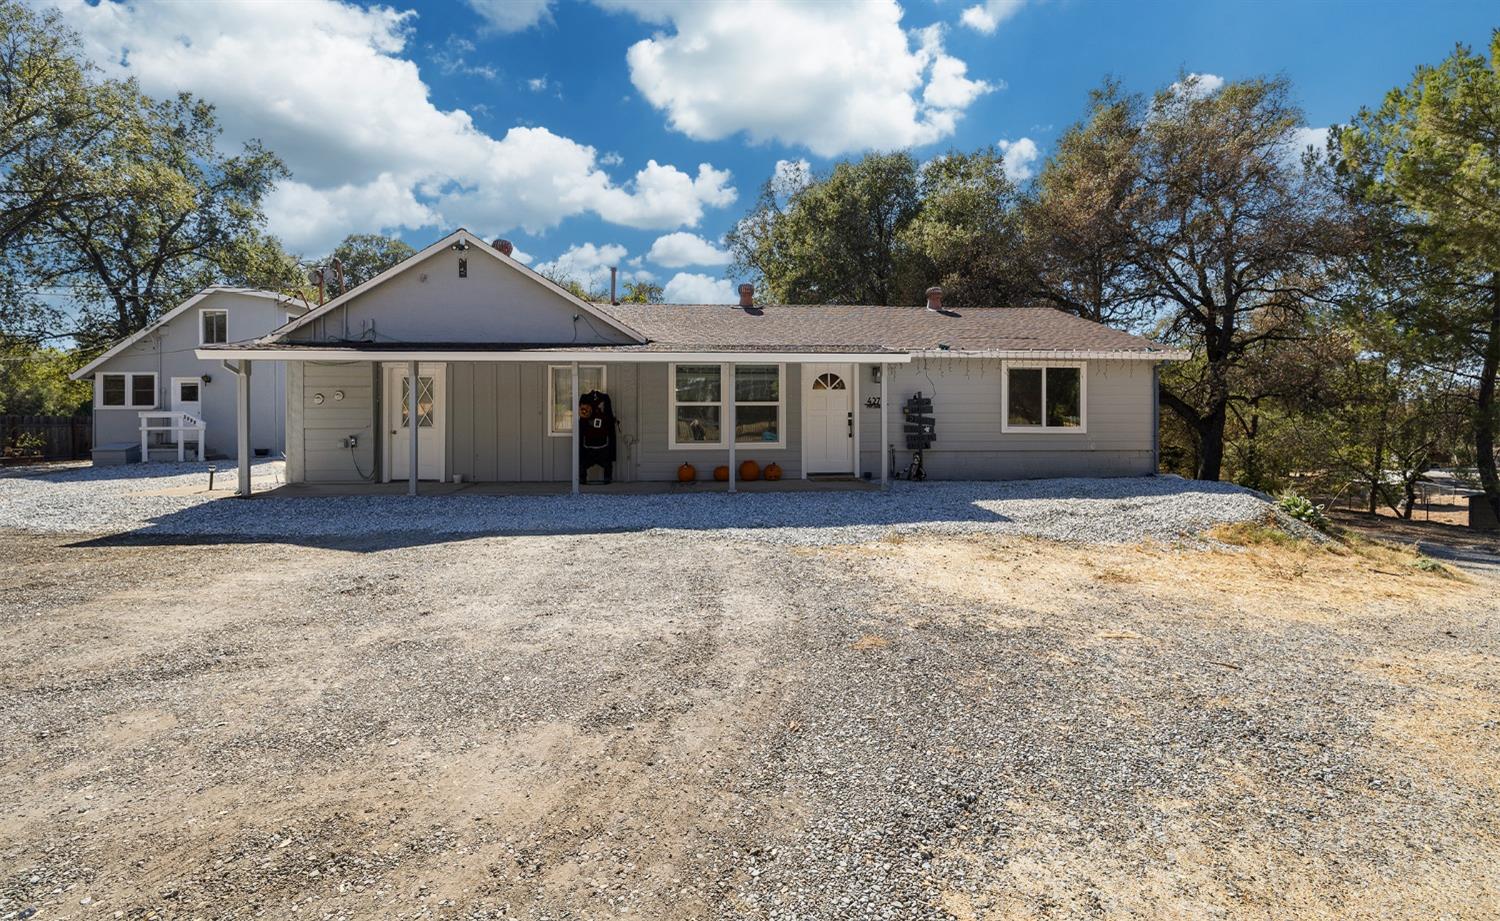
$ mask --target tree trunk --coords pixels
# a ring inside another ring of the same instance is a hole
[[[1500,477],[1497,473],[1495,457],[1496,399],[1496,383],[1497,371],[1500,367],[1500,270],[1492,275],[1491,292],[1491,312],[1488,337],[1485,346],[1478,391],[1476,413],[1474,423],[1474,439],[1480,481],[1495,518],[1500,519]]]
[[[1195,478],[1200,480],[1217,481],[1221,478],[1224,452],[1224,436],[1226,425],[1226,408],[1222,405],[1203,419],[1198,429],[1200,448],[1198,462]]]

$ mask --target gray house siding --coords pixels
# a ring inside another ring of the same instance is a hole
[[[377,474],[378,438],[375,366],[369,362],[295,362],[287,376],[287,477],[290,482],[357,482],[373,478]],[[351,434],[357,438],[357,446],[352,451],[342,443]],[[319,393],[324,397],[321,403],[316,400]]]
[[[95,391],[93,419],[95,445],[139,441],[140,407],[103,407],[98,393],[103,373],[155,373],[157,389],[156,410],[170,410],[172,378],[212,378],[200,388],[202,418],[206,425],[206,450],[211,456],[234,457],[238,450],[235,397],[237,386],[236,377],[217,360],[199,360],[193,352],[200,344],[200,310],[226,310],[228,341],[260,337],[286,322],[288,307],[268,298],[225,291],[213,293],[98,366],[93,372]],[[285,373],[282,362],[259,362],[252,377],[251,447],[278,456],[285,448],[287,399]]]
[[[896,446],[896,468],[904,468],[912,457],[905,447],[901,406],[918,391],[933,398],[937,442],[923,457],[928,476],[934,479],[1016,479],[1067,476],[1129,476],[1154,474],[1155,405],[1154,362],[1135,360],[1092,360],[1087,362],[1086,433],[1004,433],[1002,428],[1000,359],[917,359],[908,365],[889,365],[888,390],[891,440]],[[863,470],[880,471],[880,410],[863,406],[867,399],[881,392],[866,366],[860,373],[861,452]]]
[[[1001,429],[1000,360],[918,359],[910,365],[888,365],[890,437],[898,445],[893,471],[904,467],[912,456],[905,449],[900,405],[917,391],[933,396],[939,441],[924,459],[932,479],[999,479],[1044,477],[1146,475],[1154,472],[1154,364],[1145,361],[1111,360],[1087,362],[1087,432],[1075,434],[1004,433]],[[457,475],[478,482],[567,482],[572,438],[547,434],[547,362],[449,362],[446,377],[445,480]],[[290,375],[288,478],[294,482],[351,482],[378,476],[385,432],[379,422],[380,364],[303,362]],[[684,461],[697,468],[698,479],[709,479],[715,466],[728,463],[728,449],[669,449],[668,363],[605,363],[607,387],[620,423],[616,480],[671,481]],[[736,459],[779,464],[786,479],[802,476],[802,365],[785,365],[784,448],[740,444]],[[881,393],[868,365],[860,365],[855,373],[861,472],[878,478],[880,469],[880,409],[864,405]],[[340,441],[352,433],[360,440],[353,454]]]
[[[588,316],[580,307],[500,260],[471,249],[467,254],[446,250],[362,293],[294,331],[289,338],[298,341],[332,341],[363,338],[384,342],[473,342],[617,344],[632,340],[599,318]],[[466,275],[459,276],[459,259],[466,261]]]

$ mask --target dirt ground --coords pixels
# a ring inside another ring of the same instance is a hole
[[[1060,545],[1027,539],[913,537],[814,550],[664,533],[331,543],[141,543],[0,533],[0,918],[952,917],[963,918],[1493,918],[1500,914],[1500,629],[1494,581],[1433,566],[1397,550],[1316,546],[1243,532],[1218,549]]]

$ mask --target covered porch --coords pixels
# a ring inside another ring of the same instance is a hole
[[[477,482],[449,483],[429,482],[420,484],[420,494],[438,496],[464,495],[487,496],[558,496],[573,493],[593,495],[681,495],[729,492],[729,483],[709,480],[688,482],[640,481],[580,484],[576,490],[561,482]],[[335,497],[340,496],[403,495],[409,493],[409,481],[381,483],[288,483],[254,493],[255,498]],[[760,480],[736,483],[736,491],[755,493],[810,493],[880,491],[880,482],[849,477],[821,477],[772,481]]]
[[[488,350],[365,343],[307,346],[291,343],[220,351],[239,382],[237,407],[241,425],[251,412],[249,380],[270,361],[287,361],[288,484],[274,495],[544,495],[594,493],[630,495],[705,492],[866,490],[885,487],[891,476],[888,366],[910,361],[903,353],[754,351],[671,353],[636,347],[516,347]],[[614,483],[601,484],[600,469],[581,470],[589,454],[579,420],[581,398],[596,391],[610,395],[618,421]],[[780,468],[780,480],[741,479],[740,464]],[[249,456],[241,453],[241,495],[249,495]]]

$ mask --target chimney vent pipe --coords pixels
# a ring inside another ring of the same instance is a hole
[[[738,286],[739,299],[739,306],[742,308],[750,308],[754,306],[754,286],[749,283],[744,283]]]
[[[942,303],[943,292],[940,286],[934,286],[927,289],[926,294],[927,298],[926,309],[936,312],[941,312],[943,308]]]
[[[611,304],[616,306],[620,303],[617,296],[617,278],[618,268],[613,265],[610,269],[610,300]]]

